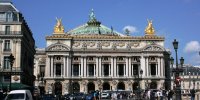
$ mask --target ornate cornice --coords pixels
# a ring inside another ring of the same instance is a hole
[[[131,40],[133,39],[136,40],[163,40],[166,38],[159,36],[154,36],[156,35],[150,36],[119,36],[105,35],[76,35],[72,36],[68,34],[64,34],[66,35],[57,35],[47,36],[46,39],[73,39],[71,38],[76,39],[121,39],[125,40],[124,39],[128,40],[132,39]]]

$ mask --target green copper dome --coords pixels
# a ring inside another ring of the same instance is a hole
[[[93,9],[92,10],[89,16],[89,21],[85,24],[78,27],[67,32],[68,34],[75,35],[113,35],[120,36],[124,36],[124,35],[116,31],[114,31],[112,27],[110,28],[107,27],[103,25],[100,24],[102,23],[98,21],[95,17],[95,15]]]

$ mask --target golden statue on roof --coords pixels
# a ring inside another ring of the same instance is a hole
[[[146,35],[154,35],[155,33],[155,31],[152,24],[152,20],[148,20],[147,18],[148,24],[148,25],[145,30]]]
[[[64,26],[62,24],[62,19],[60,19],[56,18],[57,22],[54,28],[54,33],[64,33]]]

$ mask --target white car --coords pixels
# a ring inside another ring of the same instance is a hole
[[[104,99],[109,99],[110,97],[109,93],[103,92],[101,94],[101,98]]]
[[[10,93],[6,96],[5,100],[33,100],[31,92],[28,90],[12,90],[14,91],[10,91]]]

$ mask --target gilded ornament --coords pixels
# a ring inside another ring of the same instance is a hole
[[[139,43],[130,43],[130,45],[134,47],[138,47],[139,45]]]
[[[15,75],[13,78],[13,80],[18,81],[19,79],[19,77]]]
[[[64,26],[62,24],[62,19],[60,19],[56,18],[57,22],[56,26],[54,28],[54,33],[64,33]]]
[[[155,31],[152,24],[152,20],[146,20],[148,21],[148,25],[145,30],[146,35],[154,35],[155,33]]]

